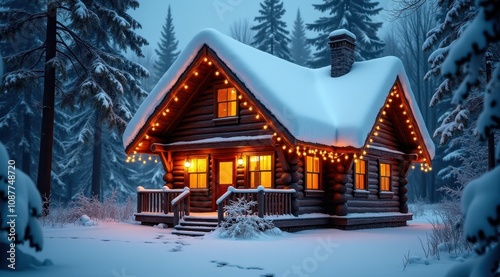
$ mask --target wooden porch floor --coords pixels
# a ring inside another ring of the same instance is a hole
[[[373,228],[407,226],[407,221],[412,220],[413,214],[409,213],[406,214],[394,212],[388,212],[386,213],[352,213],[345,216],[335,216],[317,213],[300,215],[296,217],[290,215],[276,216],[267,216],[264,218],[272,220],[275,226],[283,230],[292,232],[309,229],[324,228],[334,228],[346,230]],[[134,213],[135,220],[140,222],[145,225],[153,225],[161,223],[167,224],[169,227],[173,227],[173,213],[166,214],[162,213],[143,213]],[[190,213],[189,217],[199,219],[217,219],[217,212],[208,212],[204,213]]]

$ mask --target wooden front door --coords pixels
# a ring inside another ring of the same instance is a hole
[[[235,163],[234,158],[223,158],[219,159],[215,159],[215,182],[216,190],[214,202],[221,196],[226,192],[229,186],[234,186],[235,178]]]

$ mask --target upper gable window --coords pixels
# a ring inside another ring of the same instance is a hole
[[[232,87],[228,88],[217,89],[217,118],[233,117],[237,115],[237,93],[235,88]]]

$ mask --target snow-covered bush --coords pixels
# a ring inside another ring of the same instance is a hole
[[[42,202],[41,197],[35,185],[27,174],[21,171],[16,169],[15,160],[11,160],[4,145],[0,142],[0,250],[2,258],[0,261],[0,269],[7,270],[23,270],[35,266],[52,264],[48,259],[43,263],[32,256],[21,251],[18,246],[24,243],[29,243],[29,246],[37,251],[41,251],[43,247],[43,238],[41,226],[37,220],[42,214]]]
[[[230,204],[224,207],[224,211],[226,214],[225,220],[221,224],[219,228],[219,236],[223,238],[240,238],[247,239],[259,237],[263,234],[270,234],[277,235],[281,233],[279,229],[275,227],[272,221],[258,217],[251,209],[258,203],[255,201],[248,201],[243,197],[237,199],[237,201],[230,201]]]
[[[81,216],[77,222],[77,224],[81,225],[82,226],[95,226],[98,224],[88,216],[84,214],[84,215]]]

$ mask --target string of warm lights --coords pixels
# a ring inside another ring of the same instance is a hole
[[[408,129],[411,130],[410,133],[413,141],[418,143],[417,150],[419,155],[423,155],[423,148],[421,142],[418,141],[417,133],[412,123],[411,114],[408,109],[404,103],[404,99],[401,96],[399,91],[397,85],[394,85],[390,93],[390,97],[388,97],[384,105],[384,109],[382,111],[382,115],[387,115],[387,109],[391,108],[391,104],[393,106],[398,98],[400,100],[399,109],[401,110],[401,114],[404,119]],[[379,136],[379,130],[382,128],[379,124],[384,122],[384,118],[379,118],[378,123],[368,141],[364,147],[364,149],[369,149],[373,141],[373,137]],[[420,170],[427,172],[432,170],[426,158],[424,158],[422,163],[420,163]],[[416,168],[412,164],[412,169]]]
[[[330,151],[304,146],[294,146],[287,144],[275,131],[273,137],[274,143],[290,154],[294,152],[300,157],[309,155],[321,157],[325,161],[330,161],[333,163],[342,161],[342,159],[347,160],[351,157],[355,163],[360,159],[363,159],[366,154],[366,150],[370,148],[373,138],[379,136],[379,132],[381,128],[380,124],[384,122],[384,118],[379,118],[378,122],[364,147],[357,153],[351,153]],[[382,111],[382,115],[386,115],[389,108],[393,105],[398,105],[394,103],[400,98],[399,107],[407,125],[407,128],[410,129],[413,141],[418,142],[417,132],[414,129],[411,118],[403,99],[398,91],[398,87],[394,85],[385,103]],[[142,155],[136,152],[143,146],[144,140],[149,140],[151,131],[155,132],[160,125],[159,117],[152,121],[151,125],[140,142],[131,155],[127,156],[126,161],[133,163],[137,161],[143,164],[153,160],[150,154],[147,159],[142,157]],[[251,113],[255,109],[244,97],[241,93],[237,95],[240,101]],[[262,127],[265,130],[272,129],[269,122],[259,113],[255,111],[255,118],[258,119],[262,118],[266,121]],[[229,80],[221,72],[217,67],[214,73],[215,77],[224,77],[224,84],[229,85]],[[427,162],[426,157],[420,165],[421,170],[427,172],[432,169]],[[167,103],[166,108],[160,113],[164,118],[171,112],[169,107],[172,103],[172,100]],[[203,62],[211,67],[214,63],[207,57],[203,57]],[[182,89],[174,93],[173,102],[179,102],[178,96]],[[423,155],[423,147],[419,142],[418,147],[418,154]],[[195,78],[201,76],[198,69],[191,74]],[[182,87],[185,92],[190,92],[188,84],[184,84]],[[158,158],[155,154],[154,162],[158,163]],[[413,164],[411,168],[416,168]]]
[[[137,161],[141,162],[141,163],[146,165],[147,161],[152,161],[151,154],[148,159],[144,159],[141,154],[137,152],[144,144],[144,140],[149,140],[150,138],[149,132],[156,131],[160,124],[158,121],[159,117],[154,120],[153,119],[151,125],[141,141],[135,148],[132,155],[127,156],[126,162],[131,162],[133,163]],[[244,99],[243,95],[239,93],[238,98],[249,111],[254,111],[254,107],[250,105],[248,101]],[[224,77],[224,84],[229,85],[229,80],[222,74],[220,70],[216,68],[214,75],[217,77]],[[173,103],[171,101],[167,103],[165,110],[162,111],[162,116],[166,117],[170,112],[169,106]],[[212,67],[213,63],[208,57],[203,57],[203,62]],[[180,92],[174,93],[173,101],[178,103],[179,99],[177,95]],[[198,69],[193,72],[192,76],[197,77],[201,76]],[[265,130],[269,129],[269,124],[266,120],[266,123],[261,127]],[[189,87],[186,83],[182,87],[184,91],[189,92]],[[259,119],[263,116],[257,112],[255,114],[255,118]],[[156,164],[158,161],[157,156],[154,160]]]

